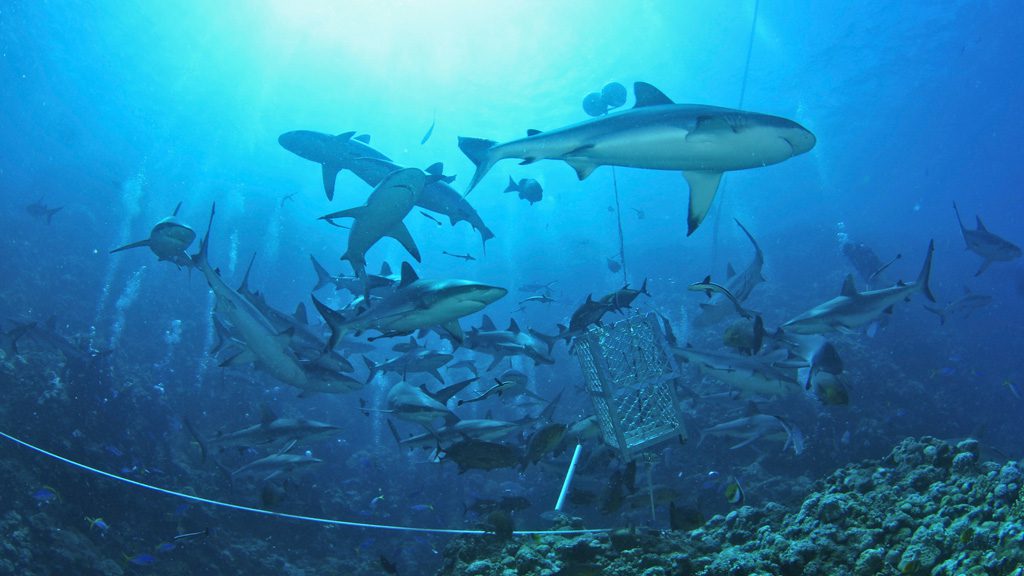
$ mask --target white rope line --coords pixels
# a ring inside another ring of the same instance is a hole
[[[148,484],[127,478],[80,463],[41,448],[0,431],[0,436],[39,453],[77,468],[121,482],[145,489],[204,504],[274,517],[331,525],[383,530],[466,535],[481,535],[493,533],[481,530],[431,528],[365,523],[285,513],[233,504],[192,495]],[[575,529],[573,530],[536,530],[514,531],[513,535],[576,534],[607,532],[611,529]]]

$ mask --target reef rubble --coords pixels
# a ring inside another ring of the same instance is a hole
[[[448,544],[440,576],[566,576],[603,575],[641,576],[832,575],[1024,575],[1024,465],[1018,462],[981,461],[980,443],[971,439],[953,443],[928,437],[901,440],[885,458],[849,464],[817,482],[798,508],[770,502],[760,507],[747,506],[710,518],[704,526],[688,532],[638,528],[572,536],[520,536],[507,540],[475,536],[455,539]]]

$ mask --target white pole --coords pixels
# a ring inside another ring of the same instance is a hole
[[[556,511],[562,511],[563,506],[581,452],[582,444],[577,444],[560,493],[555,508]]]

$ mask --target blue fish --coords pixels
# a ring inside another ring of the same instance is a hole
[[[61,501],[61,498],[59,494],[54,488],[45,485],[32,493],[32,498],[42,504],[48,504],[55,501]]]
[[[130,563],[139,566],[149,566],[154,564],[158,561],[156,557],[147,553],[141,553],[130,557],[123,554],[125,560]]]
[[[176,548],[176,544],[169,542],[165,542],[156,546],[155,549],[158,553],[166,554],[172,551]]]

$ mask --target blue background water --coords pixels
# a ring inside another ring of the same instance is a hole
[[[685,285],[750,259],[749,244],[730,220],[737,217],[753,231],[767,254],[766,283],[750,300],[772,326],[833,295],[850,269],[840,250],[839,233],[872,246],[885,260],[900,252],[891,277],[914,278],[929,238],[937,241],[932,289],[943,303],[961,295],[964,285],[995,298],[989,307],[941,326],[916,301],[899,307],[888,327],[873,338],[850,338],[845,350],[859,361],[851,408],[832,414],[835,436],[870,428],[874,436],[985,434],[988,443],[1019,458],[1020,402],[1003,383],[1024,384],[1019,358],[1024,274],[1020,261],[997,264],[977,279],[978,257],[965,251],[950,204],[956,199],[968,223],[979,213],[989,228],[1019,244],[1022,207],[1020,150],[1023,53],[1016,37],[1024,16],[1010,3],[761,3],[744,76],[754,3],[429,2],[357,3],[238,2],[126,3],[7,2],[0,10],[0,179],[4,318],[40,320],[55,314],[62,332],[114,350],[119,381],[96,384],[119,390],[129,378],[146,390],[120,412],[69,400],[66,421],[46,439],[53,445],[114,444],[141,460],[151,459],[148,443],[185,453],[179,415],[236,426],[253,419],[264,401],[320,419],[353,424],[331,455],[343,460],[382,434],[354,409],[355,396],[304,403],[271,381],[226,381],[204,352],[210,339],[206,284],[143,251],[109,255],[110,248],[141,238],[181,200],[184,218],[202,233],[210,202],[219,203],[211,259],[234,282],[252,251],[258,254],[253,280],[274,305],[287,310],[306,299],[315,279],[307,255],[311,253],[337,273],[345,234],[315,219],[326,212],[361,204],[370,188],[349,173],[340,175],[335,202],[327,203],[317,167],[278,146],[277,135],[294,129],[372,134],[373,145],[403,165],[423,167],[441,160],[462,192],[473,168],[455,145],[460,134],[504,140],[582,120],[581,98],[610,81],[652,83],[676,101],[737,107],[746,82],[742,108],[791,118],[814,132],[819,142],[812,152],[769,168],[729,173],[708,220],[693,237],[685,237],[686,188],[677,173],[617,169],[630,282],[651,278],[652,298],[641,306],[668,314],[688,339],[715,339],[685,328],[699,300]],[[424,254],[420,276],[471,278],[513,289],[488,312],[502,325],[521,297],[518,285],[556,280],[556,305],[526,309],[519,322],[551,333],[589,293],[604,294],[623,283],[604,263],[618,251],[610,168],[599,169],[583,183],[561,162],[520,167],[508,160],[494,169],[468,199],[497,236],[482,255],[477,234],[466,224],[439,227],[414,213],[405,219]],[[555,368],[535,371],[539,388],[550,392],[580,379],[574,360],[562,352]],[[367,482],[352,497],[368,502],[375,486],[409,492],[392,474],[400,462],[376,461]],[[502,192],[509,176],[540,180],[545,198],[534,206]],[[347,469],[331,464],[304,497],[312,507]],[[409,257],[387,239],[370,253],[370,268]],[[67,440],[78,418],[105,425],[107,437]],[[39,198],[62,209],[48,226],[23,208]],[[559,479],[537,475],[528,479],[539,500],[550,497]],[[586,410],[586,398],[567,399],[563,421]],[[837,439],[808,431],[809,445],[827,446]],[[466,263],[440,254],[473,252],[480,260]],[[703,471],[712,465],[691,458],[684,468]],[[436,117],[434,135],[422,146],[420,139]],[[142,429],[137,411],[154,415]],[[483,492],[485,480],[465,480]]]

